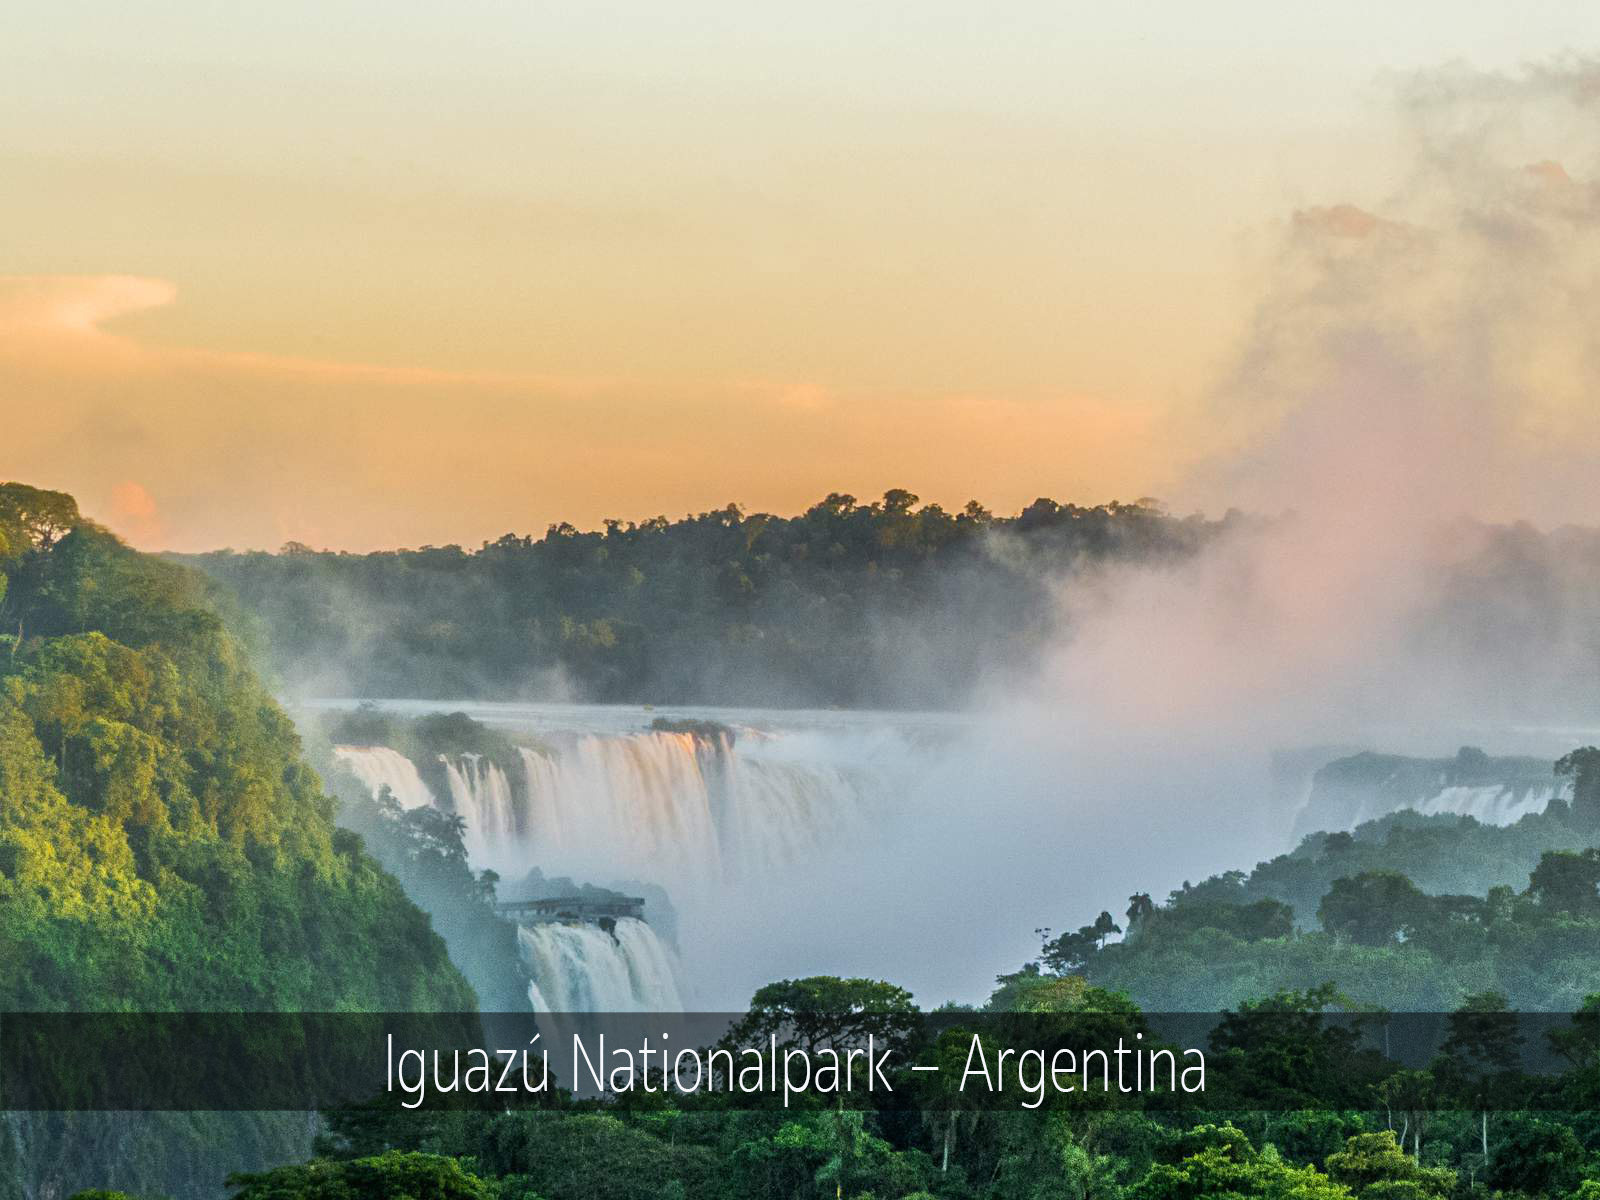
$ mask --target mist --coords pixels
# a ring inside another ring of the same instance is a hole
[[[1560,753],[1600,728],[1600,540],[1591,528],[1600,494],[1600,343],[1593,317],[1600,249],[1600,66],[1574,59],[1504,77],[1453,67],[1396,83],[1394,115],[1411,156],[1409,173],[1373,212],[1343,201],[1295,212],[1273,232],[1252,327],[1198,418],[1227,429],[1233,449],[1196,465],[1181,498],[1268,515],[1224,524],[1191,555],[1166,560],[1100,563],[1057,580],[1053,630],[1032,671],[984,692],[972,744],[938,773],[904,825],[876,851],[813,883],[814,904],[783,948],[821,970],[877,970],[914,988],[924,1002],[982,999],[997,972],[1014,969],[1038,950],[1034,926],[1075,927],[1137,890],[1154,893],[1288,849],[1268,767],[1272,752],[1334,743],[1439,755],[1471,740],[1496,752]]]

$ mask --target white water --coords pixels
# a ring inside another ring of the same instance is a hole
[[[386,747],[334,746],[334,756],[350,768],[376,799],[385,785],[402,808],[409,810],[433,803],[434,798],[420,776],[414,763],[399,752]]]
[[[1543,812],[1551,800],[1565,794],[1565,785],[1521,789],[1496,785],[1474,787],[1458,786],[1444,788],[1436,795],[1420,800],[1411,806],[1417,811],[1428,815],[1447,814],[1470,816],[1485,824],[1510,825],[1527,815]]]
[[[715,745],[689,734],[651,732],[623,735],[581,735],[546,749],[522,748],[529,811],[522,823],[500,819],[492,796],[473,797],[458,808],[469,823],[500,831],[484,857],[502,871],[536,865],[546,872],[586,878],[635,879],[661,884],[683,903],[730,886],[759,886],[779,873],[820,856],[892,804],[893,783],[872,766],[835,764],[822,757],[795,758],[796,748],[748,737],[735,746]]]
[[[873,746],[811,735],[772,739],[750,734],[733,746],[714,744],[689,733],[650,732],[559,735],[541,740],[540,748],[519,747],[523,775],[516,788],[500,766],[475,754],[442,758],[450,807],[465,820],[467,852],[475,867],[495,869],[507,878],[519,877],[535,866],[548,875],[569,875],[593,882],[640,880],[662,885],[684,900],[737,882],[756,883],[823,854],[894,806],[909,755],[894,753],[873,763]],[[411,761],[390,748],[337,746],[335,753],[375,795],[386,785],[406,809],[436,802]]]
[[[781,955],[770,931],[801,905],[840,893],[817,881],[853,862],[870,862],[869,837],[880,841],[887,818],[910,811],[915,778],[938,757],[928,749],[948,740],[944,730],[918,731],[857,715],[815,714],[815,721],[739,727],[733,741],[641,728],[648,721],[634,710],[631,728],[608,726],[605,709],[540,724],[520,719],[498,721],[519,749],[519,771],[474,755],[443,757],[443,794],[431,798],[414,765],[389,748],[337,747],[336,753],[374,792],[387,784],[408,807],[432,801],[462,816],[469,860],[475,869],[493,868],[512,886],[532,869],[629,892],[649,883],[667,890],[690,971],[683,977],[650,926],[620,928],[615,938],[594,926],[551,924],[522,929],[523,956],[535,974],[535,1004],[557,1010],[658,1011],[682,1007],[681,977],[695,980],[697,1006],[734,1007],[748,998],[750,988],[790,967],[762,967],[755,959]],[[815,970],[835,970],[834,962],[817,962]]]
[[[672,955],[649,925],[635,918],[618,919],[613,933],[591,924],[543,923],[519,928],[521,950],[534,981],[529,990],[529,1000],[535,1012],[577,1013],[664,1012],[682,1011],[683,1003]]]
[[[1570,784],[1560,781],[1538,786],[1499,784],[1468,786],[1439,784],[1437,791],[1400,800],[1375,793],[1363,797],[1353,811],[1317,805],[1312,781],[1308,780],[1305,793],[1296,813],[1293,830],[1294,840],[1312,832],[1344,830],[1403,811],[1414,811],[1424,815],[1470,816],[1482,823],[1503,826],[1514,824],[1525,816],[1544,812],[1552,800],[1570,798]]]
[[[527,838],[518,845],[504,847],[505,853],[559,874],[641,878],[667,886],[721,877],[722,847],[711,794],[692,735],[646,733],[633,735],[582,735],[553,753],[522,749],[530,808]]]
[[[517,842],[523,825],[508,779],[499,766],[477,755],[467,754],[453,760],[441,755],[439,760],[445,768],[452,806],[466,823],[464,842],[470,862],[480,868],[497,862],[499,847]]]
[[[1281,824],[1297,800],[1313,828],[1338,828],[1311,811],[1311,773],[1274,783],[1261,752],[1204,738],[1150,742],[1142,729],[1125,733],[1047,706],[1008,707],[987,720],[937,714],[672,708],[666,715],[718,722],[738,733],[728,755],[647,729],[657,714],[642,707],[397,701],[383,707],[403,717],[461,710],[528,751],[500,766],[513,800],[508,821],[495,775],[456,760],[459,788],[435,770],[439,805],[457,807],[472,830],[474,866],[499,869],[509,889],[530,867],[646,897],[645,920],[662,910],[646,882],[663,885],[676,912],[675,975],[655,978],[619,960],[604,964],[598,930],[540,933],[568,944],[543,946],[539,1003],[567,1008],[574,985],[562,972],[576,962],[595,972],[598,992],[620,997],[618,979],[642,977],[638,995],[659,997],[668,985],[694,1010],[739,1012],[762,983],[814,974],[867,975],[904,984],[929,1006],[946,999],[982,1002],[997,975],[1037,953],[1036,924],[1080,924],[1116,895],[1163,889],[1287,850]],[[1518,792],[1447,791],[1443,775],[1419,780],[1409,796],[1375,784],[1366,817],[1408,807],[1510,822],[1548,802],[1545,780],[1525,781]],[[1451,745],[1488,744],[1503,752],[1552,759],[1595,732],[1449,730],[1427,745],[1394,744],[1419,755]],[[1362,806],[1360,796],[1333,797],[1325,808],[1340,823]],[[638,1008],[647,1001],[595,1000],[585,1003]],[[329,700],[311,707],[341,710],[355,702]],[[1265,797],[1282,796],[1270,820]],[[1389,744],[1377,729],[1363,743]]]
[[[672,1012],[683,1008],[673,957],[651,928],[640,920],[622,919],[611,933],[593,925],[550,923],[519,927],[520,948],[532,978],[528,996],[535,1011],[572,1012]],[[489,861],[500,847],[519,844],[525,824],[504,771],[478,755],[464,755],[453,761],[441,755],[453,808],[466,819],[465,846],[474,866]],[[337,746],[334,754],[377,796],[385,786],[407,810],[436,802],[412,761],[391,748]]]

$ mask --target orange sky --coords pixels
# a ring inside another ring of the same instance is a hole
[[[146,548],[276,547],[288,539],[352,549],[479,540],[565,521],[674,515],[734,502],[792,512],[837,489],[868,498],[897,485],[952,507],[972,498],[1010,512],[1042,494],[1085,503],[1153,494],[1188,504],[1190,467],[1214,448],[1214,395],[1252,329],[1274,248],[1308,206],[1348,202],[1379,213],[1404,185],[1408,151],[1388,114],[1394,78],[1460,55],[1497,68],[1558,51],[1586,33],[1572,5],[1543,2],[1469,13],[1435,0],[1411,6],[1355,3],[1317,17],[1252,0],[1208,6],[1023,3],[993,15],[942,0],[864,6],[830,0],[786,14],[735,4],[545,6],[470,0],[448,11],[359,0],[294,0],[222,21],[196,0],[159,0],[136,13],[95,0],[70,0],[21,13],[0,47],[0,227],[12,232],[0,270],[0,475],[75,492],[87,510]]]
[[[353,548],[479,540],[564,519],[590,526],[609,516],[677,515],[737,500],[753,508],[793,511],[838,488],[870,497],[901,481],[956,505],[975,495],[1010,509],[1033,499],[1043,481],[1061,495],[1109,495],[1159,471],[1145,416],[1092,397],[872,392],[865,394],[781,381],[608,379],[356,365],[282,356],[155,347],[105,330],[103,321],[174,296],[170,283],[133,277],[43,277],[0,279],[0,387],[30,400],[18,408],[0,455],[0,473],[74,491],[87,509],[141,545],[174,549],[278,545],[287,540]]]

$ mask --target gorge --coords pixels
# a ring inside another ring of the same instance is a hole
[[[674,708],[669,719],[644,706],[468,704],[459,716],[430,702],[392,701],[382,707],[403,720],[465,721],[483,734],[461,733],[453,750],[436,741],[395,746],[336,742],[332,758],[375,797],[386,790],[404,811],[431,806],[459,817],[471,867],[496,873],[502,899],[532,899],[582,887],[650,895],[641,921],[524,921],[516,936],[532,1007],[548,1011],[667,1011],[740,1005],[762,978],[785,973],[781,955],[757,967],[775,926],[788,929],[791,943],[848,915],[848,872],[867,869],[886,845],[912,842],[940,813],[985,800],[983,789],[1008,786],[993,775],[994,734],[972,719],[947,715]],[[1291,839],[1263,849],[1276,853],[1313,831],[1347,828],[1394,811],[1469,816],[1487,824],[1511,824],[1565,793],[1548,759],[1494,757],[1469,749],[1441,759],[1367,753],[1315,759],[1294,807]],[[965,864],[975,888],[968,907],[991,903],[1017,883],[991,868]],[[1055,797],[1053,828],[1071,827],[1072,781],[1037,784]],[[860,922],[850,933],[885,954],[894,922]]]

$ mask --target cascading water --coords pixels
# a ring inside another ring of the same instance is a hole
[[[346,765],[376,798],[386,786],[402,808],[409,810],[434,803],[434,797],[422,779],[415,764],[401,753],[387,747],[334,746],[335,759]]]
[[[431,800],[463,818],[469,862],[515,883],[531,869],[619,888],[644,882],[665,888],[678,912],[698,978],[721,967],[709,960],[732,912],[788,907],[811,867],[824,862],[891,808],[905,781],[897,776],[919,758],[897,734],[850,730],[737,736],[657,730],[592,732],[571,728],[540,732],[535,744],[519,746],[520,772],[473,753],[441,757],[433,778],[440,794],[433,798],[416,767],[393,750],[338,746],[335,753],[374,791],[387,784],[408,808]],[[613,934],[582,924],[533,924],[520,930],[523,954],[536,982],[533,1003],[553,1009],[664,1010],[682,1006],[674,960],[647,924],[623,921]]]
[[[522,748],[529,805],[526,842],[505,846],[503,852],[522,862],[538,862],[544,870],[587,877],[644,878],[670,887],[719,877],[722,865],[721,838],[695,737],[688,734],[649,733],[619,736],[582,735],[550,752]]]
[[[627,706],[393,700],[382,707],[399,720],[460,711],[495,736],[466,744],[491,751],[484,759],[458,754],[409,764],[391,749],[341,746],[337,754],[373,791],[387,785],[407,807],[431,801],[463,817],[473,868],[499,871],[503,896],[549,897],[551,889],[526,879],[531,868],[645,898],[645,934],[671,947],[660,955],[589,924],[530,925],[522,931],[520,956],[536,979],[531,1002],[544,1008],[740,1010],[763,983],[812,974],[873,975],[940,997],[982,1000],[993,970],[1036,949],[1025,936],[998,935],[1022,912],[1071,912],[1082,888],[1116,886],[1152,827],[1175,839],[1183,831],[1173,806],[1202,794],[1222,805],[1272,781],[1240,766],[1250,749],[1218,757],[1171,750],[1171,788],[1154,786],[1131,807],[1099,799],[1122,785],[1127,746],[1079,738],[1069,770],[1059,748],[1067,717],[1008,708],[995,718],[934,714],[674,708],[669,715]],[[1450,757],[1405,756],[1334,743],[1290,750],[1273,777],[1282,833],[1344,830],[1402,809],[1512,823],[1572,790],[1555,775],[1551,739],[1508,739],[1510,746],[1540,757],[1497,757],[1467,747]],[[1235,866],[1239,848],[1218,835],[1208,842],[1218,866]],[[1286,847],[1276,836],[1248,851],[1261,858]],[[1241,818],[1227,836],[1250,832]]]
[[[534,980],[528,994],[535,1012],[577,1013],[674,1012],[684,1007],[671,954],[648,923],[632,918],[621,918],[610,931],[592,924],[552,922],[521,926],[518,934],[522,954]]]
[[[823,762],[806,763],[731,754],[720,756],[710,768],[727,800],[723,825],[728,856],[742,876],[765,877],[791,863],[817,857],[888,805],[890,786],[881,776],[860,769],[850,770]]]
[[[464,820],[466,827],[464,840],[470,862],[481,867],[499,860],[499,847],[519,841],[525,828],[506,773],[496,764],[478,755],[468,754],[453,760],[441,755],[453,808]]]
[[[1401,811],[1413,811],[1426,815],[1468,816],[1486,824],[1510,825],[1531,814],[1543,812],[1552,800],[1570,795],[1570,784],[1554,775],[1552,761],[1519,757],[1493,758],[1469,746],[1450,759],[1429,759],[1369,753],[1351,755],[1330,761],[1313,772],[1304,802],[1295,818],[1296,837],[1318,831],[1350,830],[1363,823]]]
[[[517,841],[501,850],[514,861],[587,878],[642,879],[665,886],[681,899],[734,882],[762,879],[820,853],[883,808],[888,788],[872,771],[844,768],[819,761],[786,761],[761,745],[748,752],[688,734],[656,732],[622,736],[584,735],[552,751],[523,748],[529,815]]]
[[[1428,815],[1443,814],[1470,816],[1486,824],[1509,825],[1530,814],[1543,812],[1551,800],[1564,796],[1567,790],[1564,786],[1552,785],[1542,788],[1522,789],[1506,786],[1489,785],[1476,787],[1462,786],[1446,787],[1435,795],[1418,801],[1412,805],[1415,810]]]

